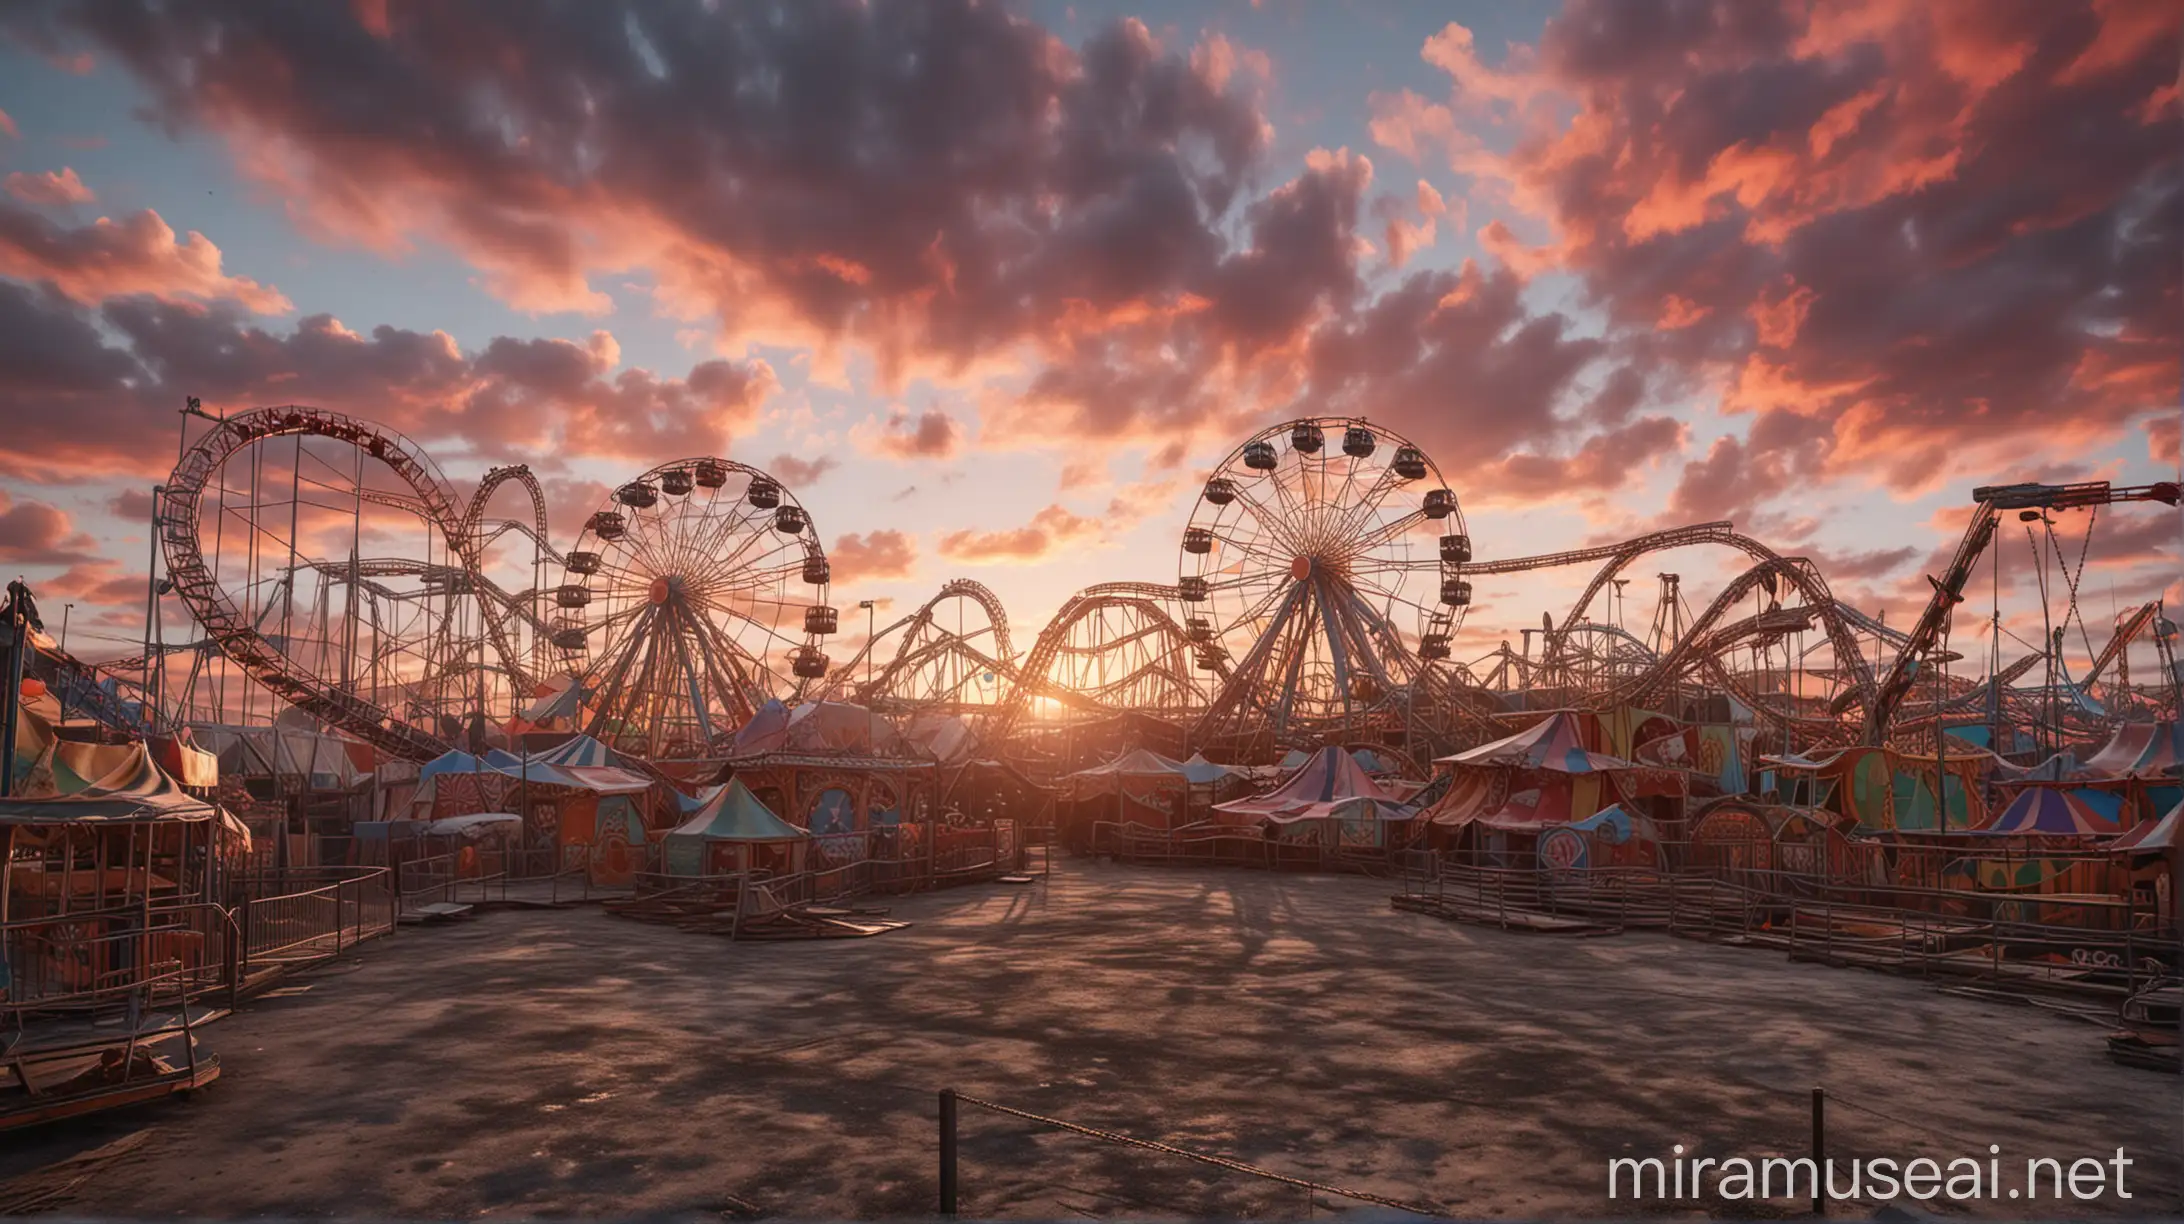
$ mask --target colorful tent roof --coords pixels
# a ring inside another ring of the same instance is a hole
[[[55,771],[55,790],[42,797],[11,797],[0,800],[0,824],[53,824],[83,822],[121,823],[207,820],[223,815],[217,806],[186,794],[154,760],[142,742],[116,748],[105,772],[92,779],[63,778]]]
[[[859,704],[827,701],[807,702],[790,709],[771,699],[735,735],[729,755],[740,758],[775,752],[804,753],[901,753],[905,747],[903,739],[888,719]]]
[[[2118,729],[2107,744],[2084,763],[2088,768],[2112,775],[2174,774],[2184,767],[2184,722],[2160,722],[2156,723],[2128,723]]]
[[[2184,803],[2179,803],[2158,821],[2137,826],[2109,846],[2110,851],[2149,854],[2174,850],[2179,844],[2179,832],[2180,820],[2184,820]]]
[[[763,803],[737,778],[726,784],[690,819],[666,834],[666,842],[715,841],[770,842],[800,840],[810,836],[807,832],[784,821]]]
[[[1521,732],[1435,761],[1439,764],[1535,769],[1574,774],[1585,774],[1637,768],[1630,761],[1586,750],[1581,743],[1578,717],[1568,711],[1561,711]]]
[[[1136,748],[1120,754],[1113,760],[1068,774],[1064,779],[1071,799],[1114,794],[1127,785],[1141,787],[1165,783],[1172,789],[1188,787],[1192,782],[1182,763],[1142,748]]]
[[[1275,792],[1214,805],[1214,811],[1229,823],[1254,823],[1266,819],[1282,824],[1311,819],[1355,819],[1369,815],[1384,820],[1406,820],[1417,813],[1404,806],[1397,794],[1374,780],[1350,754],[1335,746],[1321,748]]]
[[[480,758],[459,749],[452,749],[419,767],[418,776],[420,782],[442,773],[474,773],[483,771],[484,765]]]
[[[2120,797],[2083,789],[2069,789],[2041,786],[2021,791],[1990,825],[1972,832],[1988,835],[2044,835],[2109,836],[2119,832]]]
[[[623,765],[617,754],[604,743],[588,735],[577,735],[552,748],[529,754],[532,761],[565,766],[605,767]]]

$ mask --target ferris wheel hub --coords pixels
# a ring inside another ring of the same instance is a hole
[[[649,596],[650,602],[655,605],[667,604],[671,597],[681,592],[684,584],[681,576],[661,576],[654,579],[650,585]]]

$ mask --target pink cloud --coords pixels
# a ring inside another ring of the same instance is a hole
[[[131,294],[148,294],[166,299],[233,300],[259,313],[280,314],[294,309],[288,299],[277,290],[248,278],[227,276],[222,270],[222,252],[209,240],[194,230],[181,242],[155,211],[143,210],[118,223],[105,217],[80,227],[64,227],[20,207],[0,201],[0,275],[50,282],[75,299],[88,303]],[[21,195],[15,178],[10,176],[9,189]]]
[[[824,455],[812,460],[805,460],[787,453],[777,454],[767,466],[769,472],[793,488],[802,488],[817,482],[827,473],[840,466],[840,461],[831,455]]]
[[[827,554],[836,586],[847,586],[862,582],[906,579],[915,572],[918,555],[914,540],[901,530],[883,529],[860,534],[850,533],[840,536]]]
[[[514,460],[564,453],[654,463],[661,454],[725,454],[734,435],[750,429],[776,378],[763,361],[698,363],[680,378],[619,366],[618,345],[603,331],[581,340],[499,338],[467,353],[447,334],[379,326],[366,336],[325,315],[307,317],[285,332],[253,327],[234,306],[168,302],[142,296],[107,300],[94,312],[56,295],[0,280],[0,418],[12,423],[0,446],[0,472],[41,481],[162,474],[173,464],[174,406],[196,394],[211,411],[231,411],[273,403],[303,403],[364,414],[427,444],[462,445],[481,455]]]
[[[871,447],[877,454],[900,459],[946,459],[961,451],[964,439],[962,427],[951,414],[935,409],[928,409],[913,417],[908,412],[899,410],[891,414],[881,429],[870,440]]]
[[[49,171],[37,173],[13,172],[5,178],[5,189],[17,198],[31,204],[58,206],[88,204],[96,201],[95,193],[82,182],[73,168],[64,167],[60,172]]]
[[[37,501],[14,501],[0,491],[0,562],[33,565],[79,564],[94,559],[98,542],[88,534],[75,529],[69,515],[56,507]]]

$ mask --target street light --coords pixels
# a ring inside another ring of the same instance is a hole
[[[876,602],[868,599],[859,601],[858,607],[868,612],[868,633],[865,651],[867,662],[867,690],[865,695],[868,712],[868,751],[876,754],[876,714],[873,704],[875,695],[872,689],[872,675],[874,640],[874,627],[876,623]]]

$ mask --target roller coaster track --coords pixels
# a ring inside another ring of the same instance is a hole
[[[868,702],[874,694],[888,692],[897,678],[953,648],[998,674],[1013,677],[1015,657],[1006,612],[998,597],[981,583],[967,579],[955,579],[943,584],[939,591],[911,613],[877,630],[847,662],[831,669],[828,682],[813,700],[836,700],[844,684],[855,684],[856,673],[883,637],[900,632],[896,656],[865,687]],[[969,599],[981,608],[992,631],[994,650],[988,654],[942,628],[940,638],[918,642],[917,632],[935,624],[936,611],[947,599]]]
[[[1042,631],[1021,666],[1007,696],[989,716],[988,742],[1003,742],[1019,723],[1034,696],[1044,696],[1070,704],[1105,709],[1098,702],[1087,703],[1075,691],[1049,681],[1048,672],[1064,651],[1071,628],[1086,617],[1111,608],[1127,608],[1144,616],[1156,630],[1173,638],[1170,654],[1188,654],[1189,639],[1164,606],[1177,597],[1177,589],[1170,585],[1116,581],[1087,587],[1070,597]],[[1226,679],[1226,668],[1217,673]],[[1178,678],[1187,685],[1188,676]]]
[[[1717,521],[1656,532],[1607,545],[1525,557],[1467,563],[1459,568],[1464,574],[1506,574],[1604,561],[1559,627],[1551,626],[1544,635],[1541,667],[1559,660],[1573,626],[1584,622],[1584,614],[1601,591],[1626,567],[1647,553],[1698,545],[1727,547],[1741,551],[1759,562],[1740,579],[1739,599],[1770,577],[1796,586],[1808,606],[1814,609],[1834,648],[1839,666],[1849,671],[1850,682],[1844,696],[1851,702],[1870,704],[1876,691],[1875,681],[1853,634],[1854,621],[1845,615],[1818,571],[1803,559],[1785,559],[1768,546],[1734,530],[1733,523]],[[1670,655],[1671,660],[1697,637],[1696,626]],[[1685,664],[1678,659],[1674,671],[1681,674]]]
[[[198,536],[205,485],[226,461],[251,445],[280,436],[322,437],[348,443],[396,473],[416,500],[387,495],[440,531],[465,572],[483,587],[475,522],[491,489],[507,479],[525,479],[543,523],[543,502],[527,472],[499,468],[474,497],[467,513],[459,512],[439,472],[427,456],[399,433],[344,414],[297,406],[254,409],[222,419],[182,455],[166,484],[159,530],[168,572],[175,590],[213,643],[258,683],[301,710],[399,757],[424,761],[448,749],[447,741],[338,686],[287,657],[253,627],[210,571]],[[520,685],[530,682],[507,633],[507,612],[493,599],[478,600],[487,635],[508,676]]]

